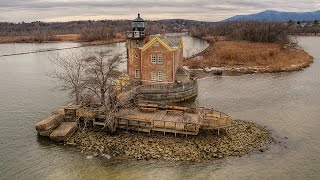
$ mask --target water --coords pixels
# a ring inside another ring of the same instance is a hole
[[[174,163],[151,161],[136,161],[112,162],[98,158],[88,159],[75,149],[62,146],[36,136],[34,125],[36,120],[46,116],[52,110],[66,101],[67,95],[54,89],[55,84],[45,76],[45,72],[53,66],[48,59],[48,53],[41,53],[0,58],[0,167],[0,179],[260,179],[315,179],[320,176],[320,123],[319,119],[320,115],[320,77],[319,65],[320,53],[319,49],[320,43],[320,37],[304,37],[300,39],[300,45],[315,57],[315,62],[306,70],[297,72],[276,74],[249,75],[234,77],[219,77],[207,78],[199,80],[199,95],[196,100],[197,105],[212,107],[225,112],[237,119],[242,119],[258,123],[271,129],[276,139],[283,143],[271,145],[269,150],[263,153],[257,152],[240,158],[236,157],[205,163]],[[0,45],[0,52],[11,51],[28,50],[30,45],[37,49],[52,47],[60,47],[58,44],[20,44],[18,50],[11,50],[15,44]],[[124,52],[123,43],[99,47],[89,47],[94,50],[102,48],[111,49],[117,52]],[[186,48],[194,46],[205,47],[205,43],[197,43],[191,39],[191,43],[186,44]],[[69,43],[61,46],[76,46],[79,44]]]

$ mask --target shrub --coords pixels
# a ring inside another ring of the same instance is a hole
[[[286,44],[291,43],[291,39],[289,35],[289,29],[287,25],[282,23],[261,22],[247,21],[242,21],[240,22],[230,22],[222,23],[215,25],[211,25],[200,27],[196,30],[191,31],[194,35],[202,37],[209,36],[224,36],[231,40],[242,40],[255,42],[277,43]]]

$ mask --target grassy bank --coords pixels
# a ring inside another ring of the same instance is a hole
[[[127,159],[148,160],[150,159],[172,161],[194,161],[198,162],[222,158],[229,156],[241,156],[249,153],[253,151],[258,150],[262,152],[266,150],[266,145],[272,142],[272,137],[270,132],[265,128],[255,124],[239,120],[235,120],[230,128],[229,127],[226,133],[221,133],[219,138],[216,131],[203,131],[197,136],[190,136],[186,137],[181,135],[176,137],[172,134],[163,135],[162,133],[152,133],[152,134],[132,132],[118,132],[114,135],[99,131],[97,132],[91,130],[79,131],[68,140],[65,144],[76,146],[82,153],[93,156],[108,157],[114,159]]]
[[[191,69],[207,69],[207,73],[210,74],[210,69],[220,70],[229,73],[241,74],[252,73],[263,73],[284,72],[300,70],[309,66],[313,62],[313,58],[309,54],[295,46],[285,46],[275,43],[265,43],[231,40],[226,40],[220,37],[217,42],[217,38],[213,38],[207,37],[206,39],[211,45],[204,51],[196,56],[186,60],[185,61],[184,65],[189,67]]]
[[[51,42],[82,42],[87,43],[91,45],[100,45],[118,42],[122,42],[125,41],[125,37],[121,36],[116,36],[115,38],[109,39],[103,39],[99,40],[87,41],[82,40],[81,35],[79,34],[62,34],[60,35],[55,35],[46,37],[36,36],[0,36],[0,44],[7,43],[32,43]]]

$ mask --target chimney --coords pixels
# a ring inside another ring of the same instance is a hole
[[[166,32],[164,28],[164,27],[163,25],[160,31],[160,35],[164,36]]]

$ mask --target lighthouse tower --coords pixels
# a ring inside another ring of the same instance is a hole
[[[141,52],[140,48],[144,46],[146,37],[145,28],[145,20],[140,17],[140,14],[138,14],[138,17],[132,21],[132,26],[131,31],[127,31],[127,56],[128,60],[127,67],[128,74],[131,80],[141,81],[141,60],[140,62],[141,56]]]

